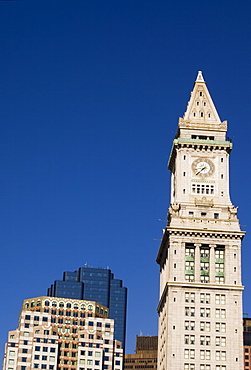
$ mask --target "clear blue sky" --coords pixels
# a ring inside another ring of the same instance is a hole
[[[145,335],[157,335],[158,270],[155,260],[165,222],[157,220],[165,220],[169,201],[169,176],[166,165],[179,116],[183,116],[198,69],[202,71],[221,118],[229,120],[229,136],[233,139],[234,149],[231,156],[231,191],[233,204],[238,206],[242,228],[248,231],[243,243],[243,281],[246,286],[243,311],[251,315],[251,251],[250,198],[251,88],[251,2],[242,0],[237,1],[137,0],[111,1],[59,0],[6,1],[0,1],[0,205],[1,281],[0,287],[2,323],[0,337],[1,352],[9,330],[16,328],[22,299],[46,294],[47,287],[56,279],[61,279],[63,270],[74,270],[86,263],[94,267],[110,267],[129,289],[127,337],[127,353],[132,353],[135,346],[135,336],[141,332]]]

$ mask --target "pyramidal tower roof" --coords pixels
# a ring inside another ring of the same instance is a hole
[[[202,124],[217,125],[221,124],[221,121],[214,104],[209,92],[207,88],[201,71],[199,71],[188,103],[186,111],[183,117],[184,121],[189,121],[190,124],[194,123],[195,124]]]

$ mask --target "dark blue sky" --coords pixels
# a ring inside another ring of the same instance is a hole
[[[231,191],[233,204],[239,207],[239,217],[243,229],[248,231],[243,244],[243,281],[246,287],[243,311],[251,316],[250,245],[251,237],[250,214],[250,175],[251,57],[251,3],[243,0],[233,1],[214,0],[206,2],[196,0],[142,1],[25,0],[21,1],[0,1],[0,163],[1,179],[0,183],[1,307],[1,351],[8,331],[17,327],[17,319],[22,299],[45,294],[48,286],[56,279],[61,279],[63,270],[74,270],[86,263],[94,267],[110,267],[117,278],[122,279],[129,290],[127,338],[127,353],[133,353],[136,334],[157,335],[158,272],[155,261],[164,223],[169,202],[169,176],[166,165],[179,117],[184,113],[198,70],[202,71],[221,118],[229,120],[229,136],[233,139],[234,148],[231,158]]]

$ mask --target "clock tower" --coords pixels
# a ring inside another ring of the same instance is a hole
[[[171,175],[171,200],[167,218],[167,224],[156,260],[160,267],[160,298],[158,308],[159,321],[158,336],[158,370],[243,370],[242,287],[241,276],[241,241],[245,233],[241,231],[237,215],[237,209],[231,202],[229,192],[229,156],[233,145],[226,137],[227,121],[221,121],[205,83],[201,72],[199,71],[183,118],[179,118],[177,134],[174,139],[168,165]]]

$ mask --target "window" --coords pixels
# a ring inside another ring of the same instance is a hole
[[[200,370],[210,370],[211,369],[211,365],[207,364],[200,364]]]
[[[39,368],[39,364],[34,364],[34,368]]]
[[[193,307],[185,307],[185,316],[195,316],[195,308]]]
[[[43,352],[48,352],[48,347],[43,347]]]
[[[191,189],[192,194],[197,194],[210,195],[214,195],[215,191],[214,185],[209,185],[196,183],[192,183],[192,191]],[[207,213],[203,212],[201,214],[202,217],[205,217]]]
[[[42,359],[43,361],[47,361],[47,356],[44,356],[43,354]]]
[[[215,312],[215,316],[216,318],[220,318],[225,319],[226,317],[226,310],[224,309],[216,309]]]
[[[215,326],[216,330],[216,332],[226,332],[226,323],[222,323],[216,322]]]
[[[24,332],[24,336],[27,337],[29,336],[29,332]]]
[[[27,360],[27,358],[26,357],[22,357],[22,362],[26,362]]]
[[[25,315],[25,320],[30,320],[30,315]]]
[[[34,359],[39,360],[39,357],[41,356],[37,355],[34,355]]]
[[[47,322],[48,321],[48,317],[43,317],[42,320],[43,322]]]
[[[95,352],[95,357],[100,357],[101,355],[101,353],[99,352]]]
[[[185,321],[185,330],[193,330],[194,332],[195,328],[195,322],[193,321]]]
[[[8,362],[10,364],[14,364],[14,359],[9,359]]]
[[[205,317],[209,318],[210,316],[210,308],[200,308],[200,317]]]
[[[216,294],[215,299],[215,303],[218,304],[225,305],[226,303],[226,295],[224,294]]]
[[[200,331],[210,331],[210,322],[200,322]]]
[[[195,336],[193,335],[185,335],[184,338],[184,344],[189,344],[194,345],[195,343]]]
[[[210,360],[211,358],[211,354],[210,350],[200,350],[200,359],[203,360]]]
[[[200,336],[200,345],[210,345],[210,336]]]
[[[26,348],[24,349],[22,349],[22,353],[28,353],[28,349]]]
[[[195,350],[193,349],[184,349],[184,358],[187,359],[194,359],[195,357]]]
[[[193,293],[185,292],[185,302],[186,302],[190,303],[188,302],[194,303],[195,301],[195,293]]]
[[[217,337],[216,336],[215,341],[216,346],[218,346],[225,347],[226,345],[226,337]]]
[[[184,370],[194,370],[195,368],[195,364],[186,364],[185,362],[184,366]]]
[[[35,346],[35,351],[40,351],[40,346]]]

